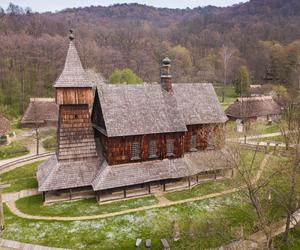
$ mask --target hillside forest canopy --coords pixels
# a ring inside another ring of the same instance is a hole
[[[289,88],[300,88],[300,0],[252,0],[246,3],[223,8],[210,6],[204,8],[180,9],[157,8],[136,4],[120,4],[108,7],[94,6],[83,8],[66,9],[55,13],[35,13],[29,8],[24,9],[11,3],[7,9],[0,8],[0,112],[13,117],[22,114],[31,96],[45,97],[53,96],[54,90],[52,86],[62,69],[68,45],[67,35],[70,28],[75,29],[76,43],[84,67],[100,72],[106,79],[110,79],[113,72],[117,69],[130,69],[144,82],[159,82],[160,61],[167,56],[172,59],[172,73],[174,82],[211,82],[217,84],[232,84],[242,66],[248,69],[251,84],[268,83],[279,84]],[[224,51],[228,53],[224,61]],[[223,71],[226,63],[226,73]]]

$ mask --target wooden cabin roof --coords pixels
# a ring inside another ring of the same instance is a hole
[[[88,74],[83,68],[77,51],[75,46],[74,41],[70,41],[65,63],[64,68],[61,74],[56,81],[54,85],[54,87],[58,88],[59,87],[93,87],[94,85],[93,80],[91,80]]]
[[[231,105],[227,108],[225,112],[227,116],[236,118],[240,119],[244,118],[259,117],[271,115],[277,115],[281,114],[282,111],[280,106],[275,102],[271,96],[263,96],[261,97],[253,97],[237,98],[237,100]]]
[[[98,95],[106,128],[106,134],[110,137],[162,133],[179,132],[186,132],[186,127],[183,117],[178,108],[175,96],[167,92],[162,90],[160,85],[156,84],[130,85],[114,85],[107,84],[103,85],[98,85],[97,90]]]
[[[5,117],[0,114],[0,136],[6,135],[9,132],[10,128],[10,124],[9,120],[5,118]]]
[[[136,163],[125,164],[110,166],[105,161],[102,165],[98,174],[92,184],[94,190],[96,191],[119,187],[135,185],[155,181],[181,178],[195,175],[201,172],[208,171],[231,168],[232,164],[227,150],[223,149],[219,150],[201,151],[187,154],[182,158],[151,161]]]
[[[48,160],[41,165],[40,166],[37,173],[37,177],[39,185],[38,189],[40,192],[45,191],[73,188],[91,186],[91,184],[98,171],[100,164],[96,158],[86,161],[58,162],[55,155]]]
[[[176,84],[173,84],[174,95],[175,95],[180,113],[183,115],[184,119],[186,125],[207,124],[212,123],[223,123],[227,121],[227,118],[220,105],[212,84],[208,83],[180,83]]]
[[[31,98],[28,106],[21,120],[21,124],[26,125],[24,124],[29,124],[37,122],[38,123],[43,123],[47,121],[58,121],[58,113],[59,111],[58,106],[55,102],[55,99],[49,98]]]
[[[108,137],[148,134],[176,132],[184,132],[187,130],[186,125],[217,123],[222,123],[226,122],[227,118],[220,106],[212,84],[173,84],[174,93],[168,93],[161,88],[160,84],[155,83],[153,84],[131,85],[112,85],[106,84],[97,86],[97,91],[100,102],[100,106],[103,116]]]
[[[201,172],[232,168],[232,164],[230,154],[225,148],[221,150],[215,150],[201,151],[187,154],[182,158],[150,161],[109,166],[106,161],[100,163],[97,159],[81,162],[58,162],[56,156],[51,157],[48,161],[44,162],[38,169],[37,176],[40,192],[88,186],[92,186],[95,191],[140,184],[155,181],[181,178],[195,175]]]

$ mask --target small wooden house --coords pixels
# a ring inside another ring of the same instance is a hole
[[[0,145],[8,143],[7,142],[7,137],[10,130],[10,124],[9,120],[7,120],[4,116],[0,115]]]
[[[21,126],[24,128],[31,128],[36,126],[36,124],[39,126],[57,126],[58,116],[58,110],[59,112],[58,106],[55,102],[55,99],[51,98],[30,98],[30,102],[21,120]]]
[[[263,96],[259,97],[253,97],[237,98],[235,102],[224,111],[230,120],[237,120],[237,119],[245,121],[275,121],[279,119],[282,112],[281,107],[275,102],[271,96]]]
[[[58,137],[58,147],[55,155],[39,167],[37,174],[39,189],[44,195],[45,202],[74,199],[82,197],[96,197],[99,202],[114,199],[143,195],[158,191],[165,191],[190,187],[204,180],[228,177],[232,176],[232,167],[228,160],[228,153],[224,146],[225,142],[224,127],[227,118],[220,106],[212,85],[207,83],[203,84],[184,83],[173,84],[170,72],[171,62],[167,58],[162,62],[161,83],[152,83],[136,85],[121,85],[98,84],[94,96],[92,90],[93,82],[82,66],[71,34],[69,48],[63,72],[55,83],[56,93],[56,102],[59,106]],[[91,116],[88,108],[93,105]]]

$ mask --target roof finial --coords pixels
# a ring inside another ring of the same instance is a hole
[[[74,30],[72,29],[70,29],[69,32],[70,32],[69,39],[71,41],[75,40],[73,39],[75,38],[73,32],[74,34]]]

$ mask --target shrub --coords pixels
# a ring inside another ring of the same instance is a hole
[[[48,136],[42,143],[44,148],[48,150],[55,149],[56,147],[56,145],[57,141],[56,136]]]
[[[29,150],[22,144],[18,142],[12,142],[12,143],[6,146],[1,146],[0,149],[0,159],[6,159],[21,156],[26,154],[29,153]]]

